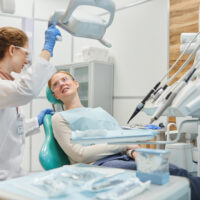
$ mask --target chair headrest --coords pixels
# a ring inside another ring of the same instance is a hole
[[[57,100],[54,96],[52,92],[48,86],[47,85],[46,92],[46,97],[50,103],[55,104],[62,104],[64,103],[60,100]]]

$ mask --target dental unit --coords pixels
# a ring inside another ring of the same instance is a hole
[[[175,91],[171,94],[169,89],[168,88],[168,92],[166,95],[166,90],[169,86],[172,91],[174,86],[179,88],[177,88],[176,92],[180,91],[180,88],[183,88],[183,86],[188,83],[189,80],[194,77],[194,72],[199,68],[198,64],[196,67],[196,63],[198,63],[198,59],[196,57],[194,64],[194,66],[186,73],[188,78],[188,79],[184,76],[185,77],[181,79],[186,84],[181,83],[182,85],[178,87],[178,85],[180,84],[180,81],[171,86],[170,84],[177,76],[188,64],[196,53],[198,54],[197,52],[200,46],[200,44],[197,39],[197,38],[200,33],[195,34],[192,40],[188,43],[183,51],[179,57],[176,61],[168,71],[154,87],[150,91],[145,97],[138,105],[133,113],[127,123],[129,123],[144,107],[147,101],[150,101],[151,98],[151,103],[157,104],[155,103],[160,101],[159,100],[161,95],[163,99],[164,93],[166,96],[165,95],[166,101],[165,99],[166,103],[158,108],[157,112],[152,118],[150,122],[152,123],[154,120],[158,119],[164,110],[169,106],[176,95]],[[190,55],[185,62],[173,76],[165,82],[164,86],[163,86],[159,88],[159,87],[164,80],[168,75],[173,68],[174,70],[174,68],[183,56],[185,54],[190,50],[191,50],[191,46],[192,44],[194,48],[192,51]],[[198,44],[193,45],[194,43],[195,42]],[[191,75],[190,77],[190,73],[192,73]]]

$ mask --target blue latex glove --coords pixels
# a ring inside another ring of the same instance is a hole
[[[38,114],[37,119],[38,117],[38,122],[39,126],[43,124],[43,119],[46,114],[50,114],[53,115],[54,113],[53,109],[50,109],[48,108],[43,110]]]
[[[56,36],[61,36],[61,34],[59,30],[53,25],[51,25],[45,32],[45,41],[44,45],[43,50],[46,50],[50,52],[51,54],[51,58],[53,55],[53,51],[55,44],[56,40],[57,40]]]
[[[161,129],[161,127],[154,125],[145,125],[146,128],[155,130],[160,129]]]

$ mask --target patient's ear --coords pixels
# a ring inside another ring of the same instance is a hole
[[[76,84],[77,90],[79,88],[79,84],[78,81],[74,80],[75,86]]]

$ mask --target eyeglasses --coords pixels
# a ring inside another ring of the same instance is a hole
[[[30,55],[30,51],[29,50],[22,47],[16,46],[13,47],[20,49],[25,52],[26,56],[28,57]]]
[[[60,87],[61,83],[65,83],[71,80],[75,80],[74,79],[70,77],[71,78],[67,77],[65,77],[61,78],[61,79],[57,81],[53,84],[51,89],[53,93],[58,87],[59,89],[59,85]]]

